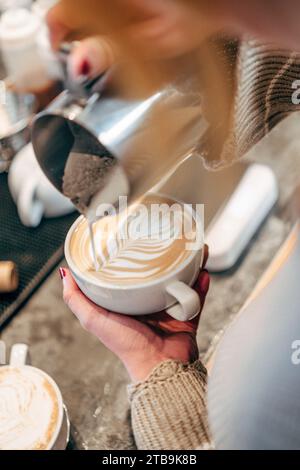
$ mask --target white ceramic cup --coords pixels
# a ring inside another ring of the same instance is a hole
[[[183,263],[173,271],[155,280],[142,283],[123,286],[103,283],[91,280],[85,273],[80,271],[71,257],[70,248],[70,242],[73,234],[77,227],[83,220],[81,215],[72,226],[67,236],[65,244],[65,256],[69,267],[81,291],[91,300],[96,304],[108,310],[134,316],[151,314],[166,310],[169,315],[178,320],[183,321],[188,321],[196,317],[199,313],[201,309],[201,302],[199,296],[191,286],[193,286],[199,274],[203,261],[203,224],[198,220],[196,225],[200,235],[194,249]]]
[[[51,218],[65,215],[74,211],[74,207],[72,203],[57,190],[48,180],[40,168],[33,151],[32,144],[28,144],[15,157],[9,171],[8,181],[11,194],[17,206],[19,216],[22,223],[26,226],[31,227],[35,227],[39,225],[43,217]]]
[[[11,368],[16,369],[22,374],[23,371],[29,368],[35,370],[40,375],[45,378],[46,381],[51,384],[53,390],[54,390],[58,405],[58,418],[55,430],[46,450],[65,450],[69,440],[70,432],[70,425],[66,408],[63,402],[63,399],[60,391],[57,385],[51,377],[43,371],[28,364],[29,360],[29,352],[27,344],[16,344],[12,347],[10,357],[9,364],[5,365],[5,343],[0,340],[0,365],[2,370]]]

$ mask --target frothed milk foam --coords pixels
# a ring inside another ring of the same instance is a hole
[[[143,283],[157,279],[174,270],[190,257],[191,253],[186,245],[196,240],[196,222],[189,211],[188,215],[183,209],[183,205],[172,199],[160,195],[152,194],[143,199],[139,204],[130,207],[126,216],[107,217],[93,224],[94,245],[99,269],[95,269],[92,241],[90,236],[88,222],[83,219],[72,235],[70,245],[70,253],[73,260],[80,271],[85,273],[92,281],[118,285],[133,283]],[[162,212],[154,212],[157,207],[163,208]]]
[[[10,366],[5,366],[0,369],[0,450],[43,450],[47,449],[55,435],[59,422],[59,403],[56,391],[53,385],[41,371],[28,366],[17,368]]]

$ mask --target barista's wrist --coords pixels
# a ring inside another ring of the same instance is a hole
[[[190,354],[189,351],[185,351],[181,350],[183,351],[178,351],[178,354],[167,355],[156,352],[150,355],[146,351],[142,358],[140,357],[130,357],[126,358],[123,362],[133,383],[141,382],[147,379],[154,369],[162,363],[170,360],[180,362],[184,364],[196,361],[196,356]]]
[[[159,354],[150,356],[146,355],[140,360],[132,360],[129,358],[123,362],[127,370],[131,380],[134,383],[140,382],[145,380],[158,365],[167,360],[171,359]]]

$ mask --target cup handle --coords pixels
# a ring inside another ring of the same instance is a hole
[[[12,346],[10,357],[9,364],[14,367],[21,367],[29,363],[29,350],[28,345],[19,343],[21,344],[16,344]]]
[[[177,320],[185,322],[191,320],[197,316],[200,312],[201,308],[201,303],[199,295],[190,287],[186,284],[180,281],[178,281],[169,285],[166,289],[167,293],[176,299],[178,303],[166,310],[168,314]]]
[[[28,227],[37,227],[40,223],[43,216],[44,210],[43,204],[35,198],[37,186],[37,182],[33,180],[30,180],[25,183],[20,192],[17,203],[18,211],[20,219],[23,224]]]

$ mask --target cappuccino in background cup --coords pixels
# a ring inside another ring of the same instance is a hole
[[[93,227],[95,250],[99,269],[95,268],[93,252],[88,223],[84,217],[80,217],[70,229],[65,245],[65,253],[68,264],[77,283],[86,296],[98,305],[112,311],[132,315],[144,315],[166,310],[175,318],[184,321],[192,319],[199,313],[201,306],[198,294],[191,288],[199,273],[201,264],[203,243],[203,221],[192,208],[166,196],[155,194],[148,194],[138,203],[131,206],[117,215],[109,215],[95,223]]]
[[[26,345],[15,345],[12,350],[10,365],[0,366],[0,450],[40,450],[65,449],[68,436],[68,424],[61,394],[56,384],[51,377],[39,369],[25,364],[24,355],[28,353]]]

